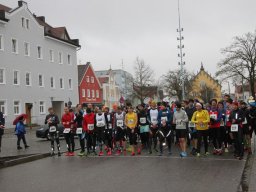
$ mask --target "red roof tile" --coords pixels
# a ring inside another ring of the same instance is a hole
[[[9,12],[11,9],[12,11],[12,9],[4,5],[0,4],[0,10],[7,12]]]

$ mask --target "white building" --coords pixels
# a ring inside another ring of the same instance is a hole
[[[44,122],[48,107],[53,106],[57,114],[60,116],[65,106],[70,100],[74,105],[78,103],[78,98],[77,61],[77,50],[80,46],[79,41],[70,39],[65,27],[55,28],[46,23],[44,17],[37,17],[31,13],[28,8],[27,3],[19,0],[17,8],[13,9],[0,4],[0,109],[6,116],[6,127],[11,127],[13,119],[18,115],[25,112],[28,116],[27,123],[40,124]]]
[[[117,105],[121,104],[119,103],[121,96],[120,92],[119,87],[120,86],[116,85],[115,76],[112,69],[109,69],[106,75],[98,76],[99,82],[101,83],[103,91],[103,101],[104,105],[112,109],[113,105]]]

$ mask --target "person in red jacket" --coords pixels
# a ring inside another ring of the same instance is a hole
[[[83,129],[87,134],[87,155],[91,154],[90,153],[91,147],[93,151],[92,151],[94,155],[98,155],[97,154],[95,150],[96,145],[96,141],[95,124],[95,115],[90,108],[87,108],[86,110],[86,114],[83,119]]]
[[[68,107],[65,107],[64,110],[64,114],[62,116],[62,123],[64,127],[64,131],[63,131],[65,138],[68,150],[68,153],[67,151],[66,156],[74,156],[75,143],[74,140],[74,129],[73,125],[74,121],[74,114],[71,112],[70,112]],[[72,144],[72,148],[71,146]]]

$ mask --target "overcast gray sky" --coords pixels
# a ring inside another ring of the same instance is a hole
[[[125,70],[133,72],[134,60],[138,56],[142,59],[154,69],[157,79],[168,70],[178,68],[177,47],[177,34],[176,30],[178,26],[177,0],[75,0],[71,1],[67,0],[27,0],[28,4],[30,10],[37,15],[42,15],[46,17],[46,21],[53,26],[66,26],[71,37],[80,39],[80,43],[82,47],[78,54],[78,59],[83,63],[90,61],[96,70],[108,69],[111,64],[112,69],[121,68],[121,60],[124,59]],[[185,58],[187,69],[196,73],[200,67],[201,61],[204,63],[206,70],[212,74],[216,73],[216,65],[220,60],[222,56],[219,50],[230,44],[234,36],[238,35],[242,35],[247,32],[253,32],[256,28],[256,0],[180,0],[181,8],[181,20],[184,31],[186,57]],[[17,7],[17,0],[0,0],[0,3],[12,7]]]

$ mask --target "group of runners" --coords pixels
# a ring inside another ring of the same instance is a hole
[[[89,103],[85,109],[82,105],[77,105],[75,111],[66,107],[60,121],[53,108],[49,108],[49,114],[46,116],[45,123],[49,125],[49,133],[51,140],[51,145],[52,155],[55,155],[54,141],[57,145],[58,155],[61,156],[59,138],[57,126],[60,122],[64,128],[64,134],[67,145],[67,149],[66,156],[74,156],[75,146],[74,137],[76,134],[79,138],[81,150],[78,154],[80,156],[93,155],[97,155],[101,156],[106,155],[119,155],[126,154],[128,148],[132,156],[141,154],[142,150],[149,154],[156,153],[160,156],[162,156],[166,148],[168,155],[172,155],[172,145],[179,146],[181,157],[188,157],[188,152],[187,146],[191,146],[192,150],[188,151],[195,156],[208,155],[211,153],[215,155],[221,155],[225,152],[229,152],[230,148],[233,148],[235,158],[242,160],[246,149],[251,154],[251,137],[256,125],[256,106],[255,102],[246,103],[233,101],[227,94],[224,100],[219,102],[214,98],[207,104],[203,104],[196,100],[191,99],[187,101],[177,102],[170,104],[165,102],[157,103],[153,101],[146,105],[142,104],[134,108],[130,105],[123,107],[119,106],[113,107],[112,111],[107,107],[94,107]],[[208,145],[213,144],[213,149],[209,151]],[[201,153],[201,146],[204,145],[204,153]]]

